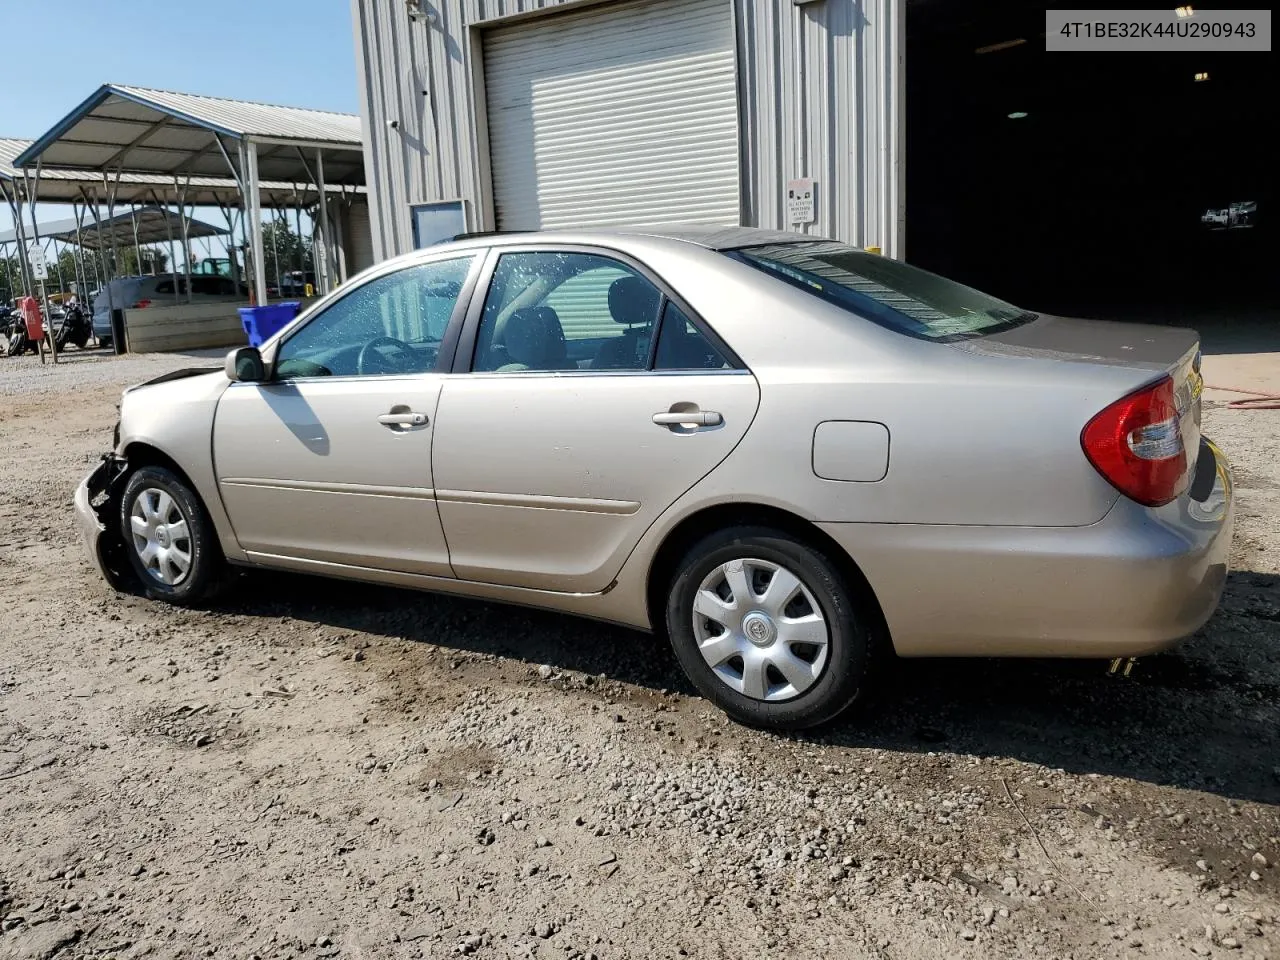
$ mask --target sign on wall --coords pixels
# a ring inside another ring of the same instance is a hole
[[[787,206],[788,224],[807,224],[816,221],[816,210],[815,199],[816,181],[811,178],[790,180],[787,184]]]

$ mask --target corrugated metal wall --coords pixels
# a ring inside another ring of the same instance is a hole
[[[734,0],[738,45],[744,223],[785,229],[785,181],[806,175],[817,179],[817,222],[803,229],[903,255],[902,134],[904,0]],[[484,229],[481,181],[483,167],[477,133],[474,72],[484,68],[472,54],[469,25],[582,0],[421,0],[434,22],[411,21],[402,0],[352,0],[358,73],[361,78],[366,164],[372,198],[373,241],[380,258],[412,249],[409,204],[437,200],[466,199],[470,229]]]

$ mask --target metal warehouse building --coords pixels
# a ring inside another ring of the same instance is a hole
[[[381,258],[461,232],[662,221],[736,223],[822,234],[905,259],[1039,311],[1192,318],[1205,312],[1274,310],[1276,138],[1267,135],[1256,91],[1277,88],[1277,60],[1269,53],[1216,52],[1182,46],[1157,53],[1048,52],[1045,5],[1003,0],[352,0],[375,253]],[[1200,13],[1171,8],[1149,14],[1171,19]]]
[[[504,230],[612,223],[696,222],[788,227],[787,184],[808,177],[813,208],[794,211],[797,227],[897,253],[903,217],[901,100],[903,21],[902,0],[605,0],[442,0],[430,3],[352,0],[362,87],[375,251],[386,257],[464,230]]]

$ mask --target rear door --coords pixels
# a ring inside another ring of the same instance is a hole
[[[606,589],[645,530],[672,503],[718,465],[744,436],[757,409],[759,393],[755,379],[671,291],[665,290],[637,264],[609,251],[582,249],[506,249],[490,262],[488,279],[475,298],[451,376],[443,380],[432,457],[437,499],[454,574],[463,579],[565,592],[594,592]]]

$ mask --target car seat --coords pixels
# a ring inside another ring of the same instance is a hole
[[[644,369],[647,363],[649,342],[660,299],[658,291],[642,277],[626,276],[613,281],[608,292],[609,311],[614,321],[627,327],[620,336],[608,339],[600,348],[592,364],[592,369]]]
[[[509,361],[498,367],[496,372],[512,372],[524,370],[563,370],[569,367],[566,345],[562,327],[555,311],[548,307],[536,307],[515,311],[507,319],[504,332],[504,346]]]

